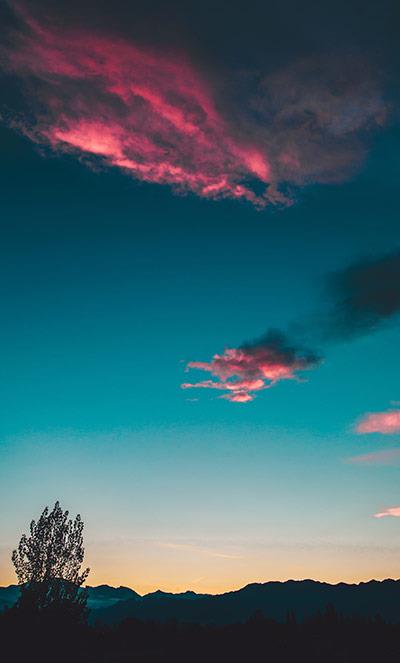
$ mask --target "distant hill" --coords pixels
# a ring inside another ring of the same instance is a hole
[[[107,585],[101,585],[95,587],[89,586],[87,587],[88,593],[88,599],[87,604],[90,609],[93,610],[111,607],[119,602],[128,600],[133,601],[141,599],[142,597],[132,589],[121,586],[117,588],[111,587]]]
[[[20,588],[16,585],[11,585],[7,587],[0,587],[0,612],[7,608],[12,606],[16,602],[18,598],[20,593]]]
[[[133,590],[126,587],[120,587],[116,588],[104,585],[94,587],[88,586],[88,606],[91,610],[102,609],[110,607],[121,601],[141,599],[143,598]],[[18,585],[11,585],[7,587],[0,587],[0,611],[12,606],[17,600],[20,594],[20,589]]]
[[[143,601],[155,603],[155,602],[167,600],[193,600],[198,599],[204,597],[209,597],[212,595],[206,594],[198,594],[192,591],[188,590],[182,593],[167,593],[160,590],[156,590],[156,591],[145,595],[141,597]]]
[[[308,580],[303,581],[271,582],[260,584],[251,584],[239,590],[219,595],[203,595],[190,592],[179,594],[169,594],[159,590],[142,597],[131,589],[123,587],[115,588],[105,585],[88,588],[88,605],[91,610],[90,617],[91,622],[117,623],[127,618],[135,618],[144,620],[167,621],[173,619],[188,622],[224,624],[245,621],[257,611],[262,611],[265,616],[281,621],[285,620],[287,613],[293,609],[299,621],[324,610],[329,603],[334,606],[337,612],[347,616],[356,616],[373,617],[379,613],[387,622],[400,622],[400,580],[371,581],[358,584],[348,584],[342,583],[335,585]],[[18,587],[14,585],[6,588],[0,588],[0,608],[13,603],[18,595]]]

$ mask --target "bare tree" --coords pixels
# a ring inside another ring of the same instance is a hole
[[[73,520],[68,518],[69,512],[62,509],[57,501],[51,512],[47,506],[37,522],[33,520],[30,525],[30,535],[23,534],[19,543],[18,549],[13,551],[12,557],[19,583],[22,587],[20,606],[38,611],[48,610],[54,611],[61,608],[64,612],[81,619],[86,611],[86,593],[81,588],[89,573],[89,569],[81,570],[84,557],[83,536],[84,524],[79,514]]]

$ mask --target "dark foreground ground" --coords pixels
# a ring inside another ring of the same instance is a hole
[[[69,661],[76,663],[104,662],[145,663],[171,662],[182,663],[213,662],[274,663],[298,662],[317,663],[383,663],[400,661],[400,624],[386,624],[378,617],[371,620],[343,618],[328,606],[325,612],[301,624],[296,623],[294,614],[289,614],[285,623],[277,623],[256,612],[246,623],[220,626],[188,624],[173,622],[161,624],[130,619],[114,626],[68,625],[68,618],[63,621],[21,617],[17,611],[9,610],[0,617],[0,659],[6,663],[40,663],[62,663]]]

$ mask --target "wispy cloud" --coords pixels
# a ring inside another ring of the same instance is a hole
[[[400,433],[400,409],[387,410],[387,411],[371,413],[365,414],[356,425],[355,429],[358,434],[379,433],[387,435]]]
[[[396,506],[392,507],[389,507],[380,512],[374,514],[375,519],[376,518],[393,517],[400,517],[400,506]]]
[[[360,455],[349,458],[347,462],[355,464],[366,465],[384,465],[395,466],[400,464],[400,448],[395,448],[397,449],[392,449],[372,452],[365,454]]]
[[[224,559],[231,560],[236,560],[243,559],[242,555],[235,554],[217,550],[211,548],[203,547],[193,544],[189,543],[173,542],[159,542],[158,544],[160,547],[179,551],[192,553],[207,557]]]
[[[315,354],[300,347],[296,347],[289,343],[285,335],[277,331],[270,331],[263,337],[249,344],[245,344],[238,348],[228,348],[220,355],[215,354],[210,362],[204,362],[192,361],[187,364],[187,370],[198,370],[208,372],[219,380],[209,379],[192,383],[186,382],[180,386],[184,389],[216,389],[226,392],[221,397],[232,402],[241,403],[249,402],[255,398],[255,392],[269,388],[283,380],[300,380],[299,373],[314,368],[319,364],[320,358]]]
[[[240,75],[233,71],[225,71],[219,78],[214,71],[211,77],[205,65],[193,62],[183,51],[164,52],[150,43],[136,43],[114,33],[94,31],[90,25],[75,26],[57,18],[57,9],[39,19],[28,12],[24,4],[18,3],[19,28],[2,47],[2,58],[6,72],[17,78],[26,98],[26,113],[22,107],[11,110],[11,123],[40,145],[47,145],[56,152],[73,154],[89,163],[116,168],[138,180],[169,185],[182,192],[191,192],[203,197],[243,199],[260,208],[271,202],[289,202],[286,188],[314,182],[338,181],[349,176],[365,156],[364,134],[385,122],[387,109],[376,75],[366,61],[359,57],[327,57],[298,59],[273,72]]]

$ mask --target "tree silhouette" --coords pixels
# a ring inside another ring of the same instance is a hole
[[[63,619],[68,618],[74,621],[82,621],[86,613],[86,593],[81,587],[89,573],[89,569],[80,571],[84,556],[83,537],[84,524],[79,514],[73,520],[68,518],[69,512],[62,509],[57,501],[51,512],[47,506],[36,523],[34,519],[30,525],[30,535],[22,534],[18,548],[12,552],[12,559],[21,589],[21,597],[17,607],[22,610],[56,616],[62,611]]]

